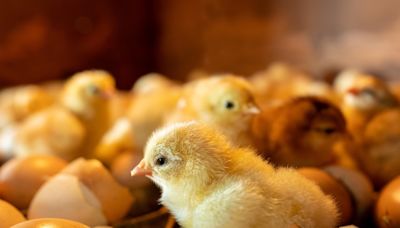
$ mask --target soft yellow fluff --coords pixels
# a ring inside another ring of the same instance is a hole
[[[152,171],[152,180],[161,187],[162,191],[161,203],[171,210],[180,224],[185,227],[289,227],[295,225],[304,228],[313,227],[328,228],[335,227],[337,220],[337,210],[332,199],[324,194],[317,186],[291,169],[285,168],[276,169],[259,157],[252,150],[233,147],[222,134],[207,126],[192,122],[171,125],[156,132],[149,140],[145,150],[144,168]],[[164,159],[164,164],[160,166],[160,159]]]

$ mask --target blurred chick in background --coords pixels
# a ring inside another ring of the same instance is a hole
[[[233,147],[224,136],[208,126],[192,122],[175,124],[158,131],[150,138],[146,147],[144,160],[132,171],[133,175],[143,174],[147,175],[162,188],[161,202],[170,209],[182,227],[326,227],[335,227],[337,223],[337,210],[333,201],[329,196],[324,195],[319,187],[293,170],[285,168],[275,169],[250,150]]]
[[[48,109],[44,109],[40,112],[28,118],[18,126],[17,133],[15,137],[15,152],[19,155],[27,155],[33,153],[53,154],[69,160],[79,156],[92,156],[93,151],[102,136],[108,128],[110,119],[108,101],[110,95],[114,94],[115,86],[114,81],[111,75],[107,72],[99,70],[92,70],[78,73],[71,77],[65,84],[61,96],[61,101]]]
[[[279,102],[283,102],[294,97],[301,96],[306,96],[310,95],[324,97],[332,101],[335,100],[333,91],[328,84],[322,81],[318,81],[307,74],[286,64],[280,63],[276,63],[271,65],[265,70],[257,73],[250,77],[249,79],[254,88],[257,97],[261,106],[267,105],[270,103]]]
[[[166,77],[156,73],[153,73],[142,76],[135,84],[131,93],[130,103],[126,111],[123,116],[115,121],[113,126],[102,139],[96,150],[96,157],[106,163],[109,163],[119,152],[127,150],[141,152],[143,149],[147,140],[150,136],[152,132],[163,124],[166,115],[175,109],[178,100],[181,94],[181,86],[177,83],[170,80]]]
[[[270,158],[273,163],[285,166],[321,166],[334,163],[341,163],[341,159],[349,159],[349,155],[345,154],[340,155],[335,152],[335,146],[348,138],[345,119],[339,109],[327,101],[316,97],[299,97],[293,99],[274,109],[263,112],[262,117],[264,120],[256,127],[262,127],[268,143],[265,156]]]
[[[176,108],[166,120],[166,124],[194,120],[208,124],[216,128],[230,139],[232,143],[242,146],[256,146],[253,135],[252,126],[254,118],[260,111],[256,103],[252,90],[252,86],[244,79],[240,77],[232,75],[215,75],[208,78],[196,80],[185,85],[183,93]]]
[[[394,95],[390,91],[387,84],[383,81],[373,76],[355,71],[349,71],[342,75],[342,80],[348,79],[347,85],[341,89],[347,89],[342,96],[342,102],[341,109],[345,116],[348,123],[348,130],[356,137],[361,134],[367,123],[373,116],[382,111],[397,106],[398,102]]]
[[[374,117],[368,124],[365,129],[362,139],[362,149],[358,155],[362,165],[362,167],[374,183],[374,184],[378,189],[400,174],[400,153],[399,155],[400,147],[400,109],[397,108],[381,112]]]
[[[0,160],[5,160],[11,157],[13,152],[13,146],[12,142],[15,136],[17,126],[28,117],[45,108],[51,105],[55,102],[55,98],[40,86],[30,85],[22,86],[2,90],[0,94]]]

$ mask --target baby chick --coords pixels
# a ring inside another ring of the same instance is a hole
[[[194,122],[173,124],[158,131],[150,138],[146,147],[144,159],[132,171],[132,175],[148,175],[162,190],[161,202],[174,214],[178,222],[184,227],[289,227],[293,226],[304,227],[334,227],[337,223],[337,210],[333,201],[330,197],[323,194],[320,188],[300,175],[295,170],[285,168],[275,169],[249,149],[243,149],[232,146],[227,138],[211,127]]]
[[[342,140],[345,140],[348,136],[346,129],[346,122],[340,110],[330,103],[324,100],[314,97],[300,97],[289,101],[273,110],[263,113],[265,123],[257,127],[263,127],[268,142],[266,156],[270,158],[272,162],[279,165],[302,166],[322,166],[336,161],[334,149],[335,145]]]
[[[254,118],[260,111],[256,104],[251,85],[244,79],[240,77],[232,75],[216,75],[212,77],[191,82],[185,86],[182,96],[175,110],[167,119],[166,124],[194,120],[199,121],[210,125],[216,128],[228,137],[234,144],[242,146],[255,146],[252,129],[252,125]]]
[[[313,79],[311,76],[289,65],[280,63],[274,63],[265,70],[257,73],[250,77],[250,82],[254,87],[257,97],[260,98],[259,104],[265,105],[262,103],[270,103],[274,101],[283,101],[298,96],[309,96],[311,95],[324,97],[329,99],[333,97],[333,92],[327,83]]]
[[[341,108],[345,116],[348,123],[348,129],[355,136],[360,135],[369,120],[376,114],[384,110],[397,106],[398,102],[394,95],[390,91],[386,83],[375,77],[370,75],[360,73],[359,75],[353,76],[354,77],[350,83],[352,84],[342,97],[342,103]]]
[[[73,76],[65,83],[61,97],[61,103],[43,110],[39,113],[28,118],[18,127],[15,144],[16,154],[47,153],[57,155],[69,160],[82,155],[91,156],[95,147],[108,127],[109,127],[109,119],[108,98],[114,91],[114,81],[111,75],[104,71],[96,70],[80,72]]]
[[[175,108],[181,93],[181,86],[175,82],[162,75],[155,73],[150,73],[139,78],[132,89],[130,94],[129,104],[126,102],[126,110],[124,115],[114,121],[113,125],[102,138],[95,151],[95,157],[106,163],[110,163],[116,155],[125,150],[142,151],[148,138],[149,138],[152,132],[163,124],[165,116]],[[115,108],[115,104],[111,107]]]

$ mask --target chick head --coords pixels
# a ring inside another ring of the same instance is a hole
[[[351,84],[344,95],[344,102],[345,106],[353,107],[353,108],[364,111],[370,111],[381,110],[387,107],[391,107],[397,104],[397,101],[395,97],[389,90],[388,86],[384,82],[373,76],[369,75],[360,75],[354,79],[352,85]]]
[[[325,164],[333,160],[333,148],[337,142],[346,138],[347,134],[345,118],[339,109],[327,101],[314,97],[300,97],[290,101],[282,106],[278,112],[279,113],[274,121],[270,139],[277,152],[278,156],[288,154],[290,157],[287,163],[294,165],[312,165],[312,166]],[[287,157],[282,160],[284,164]]]
[[[96,104],[104,102],[107,99],[114,93],[115,87],[115,82],[112,76],[108,72],[101,70],[89,70],[80,72],[72,76],[66,83],[64,89],[63,99],[66,104],[71,106]]]
[[[195,186],[200,186],[207,183],[218,175],[222,175],[228,161],[226,153],[230,148],[230,146],[226,139],[214,129],[193,121],[189,122],[183,122],[170,125],[155,132],[148,141],[144,151],[144,157],[137,167],[132,170],[131,175],[148,175],[157,184],[163,188],[165,185],[175,185],[180,186],[190,184],[195,184]]]
[[[30,86],[25,86],[20,88],[16,94],[12,97],[13,101],[13,107],[15,112],[16,110],[17,119],[22,119],[39,110],[51,104],[52,100],[49,94],[47,94],[45,90],[38,86],[32,85],[28,85]]]
[[[259,114],[259,109],[255,101],[251,86],[246,80],[240,77],[231,75],[218,75],[213,77],[197,81],[190,89],[189,93],[190,93],[189,99],[193,108],[200,118],[202,120],[207,123],[226,126],[237,125],[253,118],[255,114]]]

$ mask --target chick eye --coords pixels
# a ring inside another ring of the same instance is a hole
[[[327,128],[322,128],[318,129],[319,131],[323,133],[328,135],[332,134],[336,132],[336,129],[332,127],[325,127]]]
[[[371,88],[366,88],[362,90],[362,93],[365,94],[372,96],[376,96],[375,91]]]
[[[100,89],[96,86],[91,85],[91,86],[88,87],[88,92],[91,94],[95,95],[99,93],[100,91]]]
[[[235,106],[235,105],[231,100],[230,102],[229,100],[225,102],[225,108],[229,110],[234,108]]]
[[[155,162],[155,163],[157,166],[161,166],[165,164],[167,160],[164,156],[160,156],[162,157],[158,157]]]

